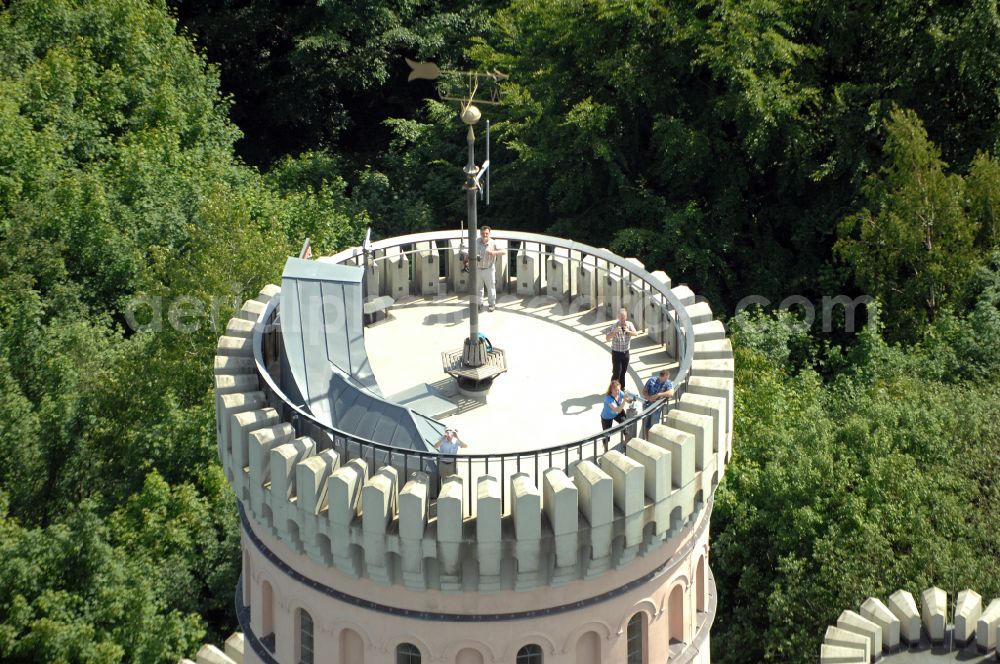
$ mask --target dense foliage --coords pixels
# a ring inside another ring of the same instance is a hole
[[[236,302],[272,279],[306,234],[322,252],[356,241],[369,223],[377,236],[458,225],[464,212],[457,185],[466,146],[452,107],[435,101],[427,82],[407,83],[402,56],[505,71],[504,106],[493,108],[493,204],[481,217],[495,226],[551,232],[638,257],[707,296],[723,316],[748,295],[771,299],[871,294],[882,310],[859,332],[840,316],[829,329],[778,311],[744,312],[730,321],[737,352],[737,454],[715,502],[713,564],[720,595],[713,656],[721,662],[813,662],[824,625],[868,595],[929,585],[999,594],[996,477],[1000,468],[1000,246],[1000,93],[1000,17],[995,0],[959,3],[906,0],[881,5],[778,0],[558,0],[269,3],[251,0],[34,0],[10,0],[0,10],[0,660],[21,662],[169,662],[233,628],[232,595],[238,564],[234,506],[215,459],[210,366],[216,337]]]
[[[283,259],[306,232],[328,249],[353,232],[338,182],[295,183],[263,178],[234,159],[233,144],[240,132],[228,121],[216,74],[181,35],[163,5],[143,1],[39,0],[14,3],[0,14],[0,420],[0,660],[30,662],[168,662],[195,651],[207,631],[232,629],[232,592],[238,572],[238,543],[233,500],[216,462],[210,369],[215,341],[236,300],[247,296],[276,275]]]
[[[1000,333],[996,294],[988,295],[991,320],[975,330],[967,319],[950,323],[951,339],[908,348],[889,346],[881,339],[877,325],[867,329],[845,358],[835,353],[803,368],[796,359],[812,344],[794,317],[741,314],[731,325],[737,348],[736,456],[718,496],[713,521],[712,565],[719,593],[719,613],[712,640],[725,646],[713,649],[713,660],[725,662],[774,661],[815,662],[819,638],[846,607],[856,609],[867,596],[886,597],[900,587],[916,593],[933,584],[953,592],[972,587],[988,598],[1000,595],[1000,547],[993,535],[1000,523],[994,507],[1000,493],[992,478],[1000,468],[1000,425],[996,417],[1000,394],[995,378],[1000,371],[994,352],[987,368],[978,352],[958,362],[979,365],[992,379],[980,382],[965,380],[952,362],[942,361],[965,344],[994,341]],[[843,367],[825,384],[817,370],[829,362]]]

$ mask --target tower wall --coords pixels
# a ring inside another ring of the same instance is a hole
[[[247,639],[246,662],[295,662],[301,609],[312,617],[318,661],[349,661],[363,651],[365,662],[393,662],[398,643],[415,644],[425,661],[456,661],[513,662],[522,640],[542,646],[546,662],[624,661],[628,621],[639,612],[643,617],[645,661],[709,662],[709,634],[716,598],[707,556],[712,497],[732,450],[733,362],[730,344],[705,303],[697,303],[684,285],[674,289],[686,312],[662,312],[662,316],[689,316],[695,324],[695,356],[685,394],[645,438],[633,438],[622,448],[567,468],[550,468],[536,477],[521,473],[509,479],[507,507],[501,502],[500,478],[480,477],[471,493],[458,476],[448,478],[432,506],[428,475],[416,472],[402,478],[393,467],[373,468],[363,459],[342,459],[332,450],[320,451],[309,437],[296,437],[292,425],[267,405],[253,353],[254,332],[277,288],[269,285],[244,305],[219,342],[215,365],[218,445],[225,472],[239,500],[243,524],[244,570],[237,601]],[[647,310],[656,299],[644,291],[641,306]]]

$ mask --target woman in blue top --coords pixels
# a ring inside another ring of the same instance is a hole
[[[620,383],[616,380],[612,380],[604,398],[601,415],[602,429],[605,430],[609,429],[616,420],[621,421],[624,417],[624,412],[628,404],[631,404],[634,399],[634,395],[631,395],[621,389]]]

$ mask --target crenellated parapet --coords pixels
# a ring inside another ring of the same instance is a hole
[[[996,651],[1000,634],[1000,598],[994,598],[987,604],[979,593],[969,588],[952,595],[940,588],[931,586],[915,596],[907,590],[897,590],[884,601],[871,596],[861,604],[858,611],[846,610],[841,613],[836,624],[828,627],[820,651],[820,663],[825,664],[863,664],[902,651],[916,650],[927,651],[927,662],[936,654],[944,661],[963,661]]]
[[[244,664],[244,635],[239,632],[233,632],[226,640],[222,650],[211,644],[204,644],[198,651],[193,661],[186,658],[179,660],[177,664]]]
[[[372,459],[346,458],[306,436],[297,436],[295,427],[268,404],[254,350],[254,334],[260,334],[268,305],[280,290],[270,285],[244,304],[220,338],[215,363],[218,447],[223,466],[248,520],[295,552],[350,577],[370,579],[380,584],[451,592],[523,590],[590,579],[624,567],[666,544],[675,544],[682,532],[699,522],[731,456],[733,417],[733,360],[730,342],[706,303],[697,301],[684,285],[671,290],[693,324],[694,338],[683,340],[695,349],[682,396],[645,437],[634,437],[616,449],[560,467],[503,476],[482,472],[469,479],[454,475],[444,479],[439,492],[433,475],[412,468],[406,477],[394,466],[373,467]],[[607,298],[609,291],[592,284],[596,298]],[[575,288],[590,288],[585,280]]]

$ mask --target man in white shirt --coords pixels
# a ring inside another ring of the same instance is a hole
[[[497,249],[495,242],[490,239],[491,228],[483,225],[480,229],[480,235],[476,242],[475,252],[476,258],[476,282],[475,286],[478,292],[480,309],[482,305],[484,287],[488,295],[488,310],[491,312],[495,310],[496,298],[496,286],[495,267],[496,257],[503,254],[503,250]]]

